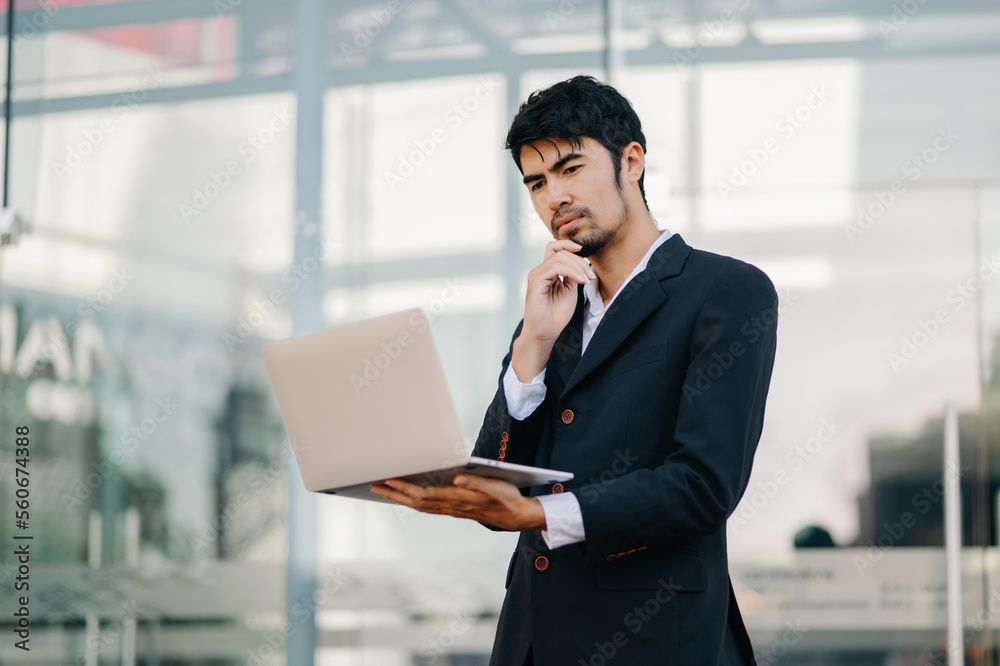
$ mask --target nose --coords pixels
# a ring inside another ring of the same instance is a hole
[[[555,212],[571,204],[573,200],[567,189],[556,179],[552,179],[547,185],[546,192],[548,199],[548,205],[551,211]]]

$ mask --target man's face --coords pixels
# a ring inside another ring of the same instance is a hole
[[[580,147],[575,147],[567,140],[538,141],[522,148],[520,157],[524,180],[536,211],[541,219],[548,222],[552,235],[556,240],[569,239],[583,246],[577,255],[588,256],[601,250],[618,235],[627,221],[629,208],[616,177],[620,165],[614,164],[607,150],[597,141],[589,137],[582,137]]]

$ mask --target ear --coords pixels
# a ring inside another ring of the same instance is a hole
[[[633,141],[624,147],[622,155],[622,167],[625,177],[626,182],[631,183],[637,183],[640,178],[643,174],[645,166],[645,160],[643,150],[638,142]]]

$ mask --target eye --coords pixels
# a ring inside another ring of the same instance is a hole
[[[566,174],[570,173],[580,168],[580,165],[572,165],[574,166],[567,167],[564,171],[565,175]]]
[[[537,181],[531,185],[531,191],[537,191],[544,182],[545,181],[539,180]]]

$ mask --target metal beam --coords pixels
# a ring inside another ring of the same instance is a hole
[[[603,49],[584,52],[544,54],[514,54],[509,56],[468,59],[380,63],[361,68],[346,67],[326,71],[324,75],[326,88],[333,88],[473,75],[491,72],[528,71],[535,69],[568,69],[601,68],[604,55]],[[738,63],[807,59],[848,58],[863,60],[958,56],[1000,53],[1000,40],[976,43],[967,41],[923,47],[889,44],[881,40],[855,42],[768,45],[748,42],[740,45],[707,48],[697,57],[696,64]],[[288,91],[292,89],[292,74],[286,73],[264,77],[242,77],[229,81],[149,90],[141,104],[166,104]],[[19,117],[93,109],[108,108],[127,93],[118,92],[79,96],[14,101],[13,114]],[[673,65],[676,56],[683,63],[691,59],[687,53],[657,42],[644,49],[626,52],[630,66]]]
[[[324,0],[296,0],[294,6],[295,65],[292,80],[297,101],[296,118],[295,179],[296,187],[295,216],[293,225],[295,265],[304,266],[306,261],[320,261],[315,251],[323,233],[322,197],[324,108],[328,12]],[[313,600],[317,587],[317,498],[306,490],[293,472],[287,479],[288,515],[288,553],[286,562],[285,625],[295,629],[287,634],[286,662],[298,666],[313,666],[317,642],[316,616],[311,613],[304,619],[299,617],[304,602]],[[322,299],[326,286],[322,280],[303,280],[298,289],[291,292],[289,299],[294,335],[304,335],[323,329]]]
[[[510,56],[510,50],[506,43],[502,40],[490,26],[490,19],[481,12],[479,8],[466,0],[440,0],[452,15],[473,37],[486,45],[490,51],[491,55],[501,55],[505,57]]]
[[[525,273],[522,267],[524,248],[521,238],[521,217],[519,207],[521,190],[523,186],[520,173],[512,159],[505,156],[504,182],[505,202],[505,243],[502,251],[503,259],[502,263],[505,287],[505,298],[503,312],[503,333],[513,332],[517,324],[523,318],[523,301],[520,295],[520,285]],[[520,72],[508,72],[506,84],[506,121],[511,122],[518,110],[521,102],[520,87]]]
[[[83,6],[63,7],[59,0],[48,2],[48,8],[39,8],[32,11],[20,10],[29,19],[36,15],[46,17],[43,28],[47,31],[75,31],[150,24],[196,18],[211,18],[233,13],[242,13],[265,9],[275,10],[277,4],[270,0],[189,0],[136,0],[106,4],[88,4]]]
[[[23,12],[30,17],[36,13],[46,16],[45,29],[52,31],[86,30],[197,18],[209,18],[230,14],[237,16],[258,11],[272,11],[288,5],[270,0],[129,0],[107,4],[88,4],[84,6],[65,7],[57,0],[49,2],[50,9],[41,8]],[[890,17],[899,0],[829,0],[825,2],[801,3],[754,3],[752,18],[821,18],[828,16]],[[715,3],[703,3],[692,0],[676,0],[672,2],[645,3],[649,20],[676,18],[681,15],[692,21],[717,19],[721,8]],[[951,0],[947,3],[926,3],[919,8],[922,15],[961,14],[1000,11],[1000,0]],[[525,2],[510,11],[526,16],[521,25],[544,25],[546,11],[552,10],[550,4]],[[364,0],[324,0],[326,8],[336,7],[341,13],[371,8],[371,3]],[[448,5],[464,7],[468,16],[475,22],[482,23],[479,9],[463,0],[444,0]]]

